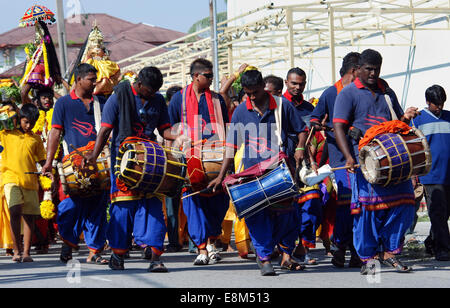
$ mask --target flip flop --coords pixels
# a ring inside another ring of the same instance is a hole
[[[108,260],[104,259],[100,254],[96,254],[92,256],[91,260],[87,261],[88,264],[105,265],[109,264],[108,263]]]
[[[383,264],[393,267],[397,272],[402,273],[412,272],[412,267],[409,267],[405,265],[395,257],[391,257],[391,258],[384,259],[382,260]]]
[[[31,256],[26,256],[28,257],[23,257],[22,259],[22,263],[32,262],[34,261]]]
[[[162,261],[152,261],[150,264],[149,269],[148,267],[148,272],[163,273],[169,272],[168,271],[168,270],[165,266]]]
[[[12,259],[13,262],[17,262],[18,263],[22,262],[22,258],[19,254],[19,256],[13,256]]]
[[[282,270],[295,271],[302,271],[306,268],[305,265],[303,265],[299,263],[289,261],[291,262],[286,262],[289,264],[280,264]]]

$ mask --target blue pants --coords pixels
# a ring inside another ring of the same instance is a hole
[[[269,207],[245,219],[247,227],[248,227],[250,236],[258,257],[263,261],[269,260],[275,246],[277,245],[284,253],[292,254],[295,247],[295,242],[298,236],[299,220],[298,211],[293,207],[289,210],[276,210]]]
[[[89,249],[96,251],[103,248],[106,241],[107,220],[106,215],[108,199],[108,195],[105,191],[103,194],[87,198],[75,197],[64,199],[58,206],[58,214],[57,218],[58,230],[63,240],[72,247],[77,247],[81,233],[84,232],[85,241]]]
[[[297,205],[298,210],[301,223],[300,224],[300,230],[298,235],[301,239],[304,246],[311,248],[315,248],[316,236],[316,232],[318,228],[322,222],[323,216],[323,204],[321,198],[314,198],[308,200],[305,202]]]
[[[229,199],[227,195],[223,194],[219,194],[211,197],[205,197],[197,195],[183,199],[183,209],[187,219],[188,232],[191,239],[196,246],[202,249],[206,247],[208,238],[221,236],[222,230],[222,223],[229,207]],[[190,194],[187,191],[184,195]]]
[[[352,193],[351,188],[352,187],[351,180],[354,175],[344,169],[334,171],[337,187],[337,205],[336,212],[334,229],[333,234],[333,240],[336,245],[341,248],[345,248],[347,245],[351,245],[353,236],[353,218],[350,207]]]
[[[361,260],[366,261],[372,258],[376,255],[378,247],[381,245],[384,251],[397,254],[401,251],[403,244],[404,236],[414,219],[414,206],[407,204],[394,207],[389,209],[372,211],[366,210],[363,206],[361,213],[354,215],[353,243],[357,253]]]
[[[162,207],[162,203],[158,198],[155,197],[147,199],[124,201],[118,201],[111,204],[110,211],[110,220],[107,235],[110,245],[114,253],[123,254],[128,250],[131,245],[133,236],[137,244],[143,247],[150,246],[153,252],[159,255],[163,253],[166,228]]]

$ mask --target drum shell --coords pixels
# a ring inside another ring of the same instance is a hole
[[[115,175],[131,190],[135,190],[144,193],[162,194],[170,197],[174,197],[180,193],[185,182],[186,166],[182,155],[178,155],[169,149],[161,147],[159,144],[149,141],[154,149],[153,151],[149,151],[150,148],[146,146],[145,142],[129,142],[121,146],[119,153],[123,153],[115,167]],[[159,167],[152,164],[153,168],[148,166],[152,162],[157,162],[158,158]],[[127,170],[135,170],[131,173]],[[126,167],[124,169],[121,164]],[[128,157],[124,157],[128,154]]]
[[[291,198],[298,194],[298,190],[295,185],[289,169],[284,163],[260,177],[244,183],[231,186],[227,186],[228,193],[239,218],[243,218],[251,216],[267,207],[271,205]]]
[[[83,169],[74,165],[69,155],[64,158],[63,162],[57,164],[61,182],[64,194],[72,196],[80,196],[87,197],[100,194],[104,191],[110,190],[110,156],[109,148],[105,147],[99,156],[95,167],[91,165]],[[86,150],[81,153],[86,154],[91,152],[91,150]]]
[[[410,160],[412,164],[412,169],[407,173],[398,176],[398,170],[395,170],[396,167],[391,168],[390,156],[382,146],[376,137],[374,139],[361,149],[359,156],[362,171],[364,176],[369,183],[386,186],[392,184],[397,184],[408,180],[413,176],[419,176],[427,174],[431,167],[431,153],[425,137],[423,135],[418,129],[412,129],[410,133],[406,135],[398,135],[405,143]]]

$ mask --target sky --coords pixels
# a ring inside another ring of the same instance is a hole
[[[192,24],[201,19],[209,16],[209,0],[127,0],[123,1],[111,0],[63,0],[64,5],[65,17],[71,16],[72,12],[91,13],[104,13],[132,22],[137,23],[141,22],[182,32],[187,32]],[[20,19],[28,8],[35,4],[43,5],[50,9],[56,16],[56,0],[6,0],[6,7],[8,13],[2,14],[2,21],[0,24],[0,33],[5,32],[17,27]],[[218,13],[226,10],[226,5],[225,0],[216,0]]]

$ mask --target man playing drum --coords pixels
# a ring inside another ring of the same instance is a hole
[[[227,154],[218,177],[210,183],[209,187],[218,190],[232,164],[235,152],[244,144],[242,163],[245,170],[279,154],[280,150],[280,143],[284,149],[287,142],[288,133],[296,133],[301,140],[300,135],[305,132],[305,124],[295,111],[293,104],[281,104],[281,142],[275,135],[276,126],[275,114],[278,104],[273,96],[264,90],[264,83],[260,71],[253,70],[243,73],[241,81],[243,88],[248,97],[246,102],[238,106],[233,115],[227,138]],[[251,238],[256,251],[258,263],[261,269],[261,275],[266,276],[276,275],[270,261],[273,249],[277,244],[283,253],[281,264],[283,268],[291,270],[300,270],[304,268],[300,265],[291,261],[291,254],[295,246],[295,242],[298,235],[299,222],[298,213],[291,203],[281,209],[271,205],[245,219],[249,229]],[[299,163],[301,159],[301,151],[295,151],[295,160]]]
[[[190,67],[190,74],[193,80],[191,84],[186,87],[181,91],[174,94],[169,105],[169,113],[172,126],[182,123],[183,134],[191,138],[194,144],[207,140],[214,140],[224,142],[225,124],[229,122],[227,107],[223,98],[209,89],[213,79],[213,67],[210,61],[201,58],[193,61]],[[193,265],[207,265],[221,260],[214,245],[215,241],[222,233],[222,223],[229,206],[229,201],[226,194],[220,193],[212,196],[196,195],[184,198],[182,204],[186,216],[189,236],[198,249],[198,254]],[[189,159],[187,154],[188,166],[188,173],[191,173]],[[185,196],[193,192],[189,189],[184,194]],[[190,177],[191,185],[194,178]]]
[[[395,256],[401,251],[405,232],[412,223],[414,212],[414,194],[412,185],[410,180],[391,186],[372,185],[364,177],[360,169],[356,170],[356,164],[359,151],[358,144],[361,138],[370,127],[397,118],[407,123],[417,115],[417,108],[411,107],[403,113],[395,94],[379,76],[383,57],[376,51],[368,49],[361,53],[358,72],[358,78],[351,84],[343,89],[337,97],[334,108],[334,117],[333,122],[337,143],[346,160],[345,166],[351,172],[352,190],[351,208],[354,215],[353,241],[357,253],[364,264],[361,268],[361,274],[366,275],[372,272],[373,261],[376,257],[379,245],[382,245],[383,252],[379,256],[380,261],[395,268],[399,272],[409,272],[411,268],[402,264]],[[348,145],[346,136],[347,132],[352,138],[352,146]]]
[[[76,148],[84,147],[91,141],[95,141],[97,134],[95,124],[93,91],[96,85],[97,71],[94,67],[88,64],[81,64],[75,70],[75,86],[71,93],[58,99],[55,104],[51,130],[49,134],[47,145],[47,159],[42,171],[44,173],[52,171],[52,163],[59,144],[61,135],[64,134],[64,140],[67,145],[72,145]],[[57,218],[58,230],[64,242],[60,258],[62,262],[66,262],[72,258],[72,248],[77,248],[80,235],[84,231],[84,237],[89,250],[87,261],[97,264],[107,264],[107,260],[103,259],[100,255],[106,241],[106,211],[108,199],[107,191],[98,191],[98,194],[87,198],[79,196],[66,198],[58,205],[58,214]],[[100,107],[102,109],[105,101],[98,97]]]
[[[145,67],[139,72],[137,81],[132,84],[128,82],[120,82],[106,103],[102,116],[102,126],[96,140],[94,150],[91,155],[86,158],[87,162],[93,163],[96,159],[105,145],[112,131],[111,148],[111,195],[110,218],[107,237],[113,252],[109,264],[110,268],[114,270],[124,270],[124,256],[131,245],[133,234],[135,242],[146,250],[151,250],[151,261],[148,272],[167,272],[168,270],[160,259],[164,249],[164,241],[166,230],[161,199],[152,194],[146,194],[136,190],[128,190],[122,186],[114,173],[114,168],[120,145],[128,137],[136,137],[152,141],[157,141],[153,130],[158,129],[160,135],[169,140],[175,140],[176,136],[171,134],[166,102],[163,96],[157,92],[163,84],[163,77],[159,69],[155,67]]]

